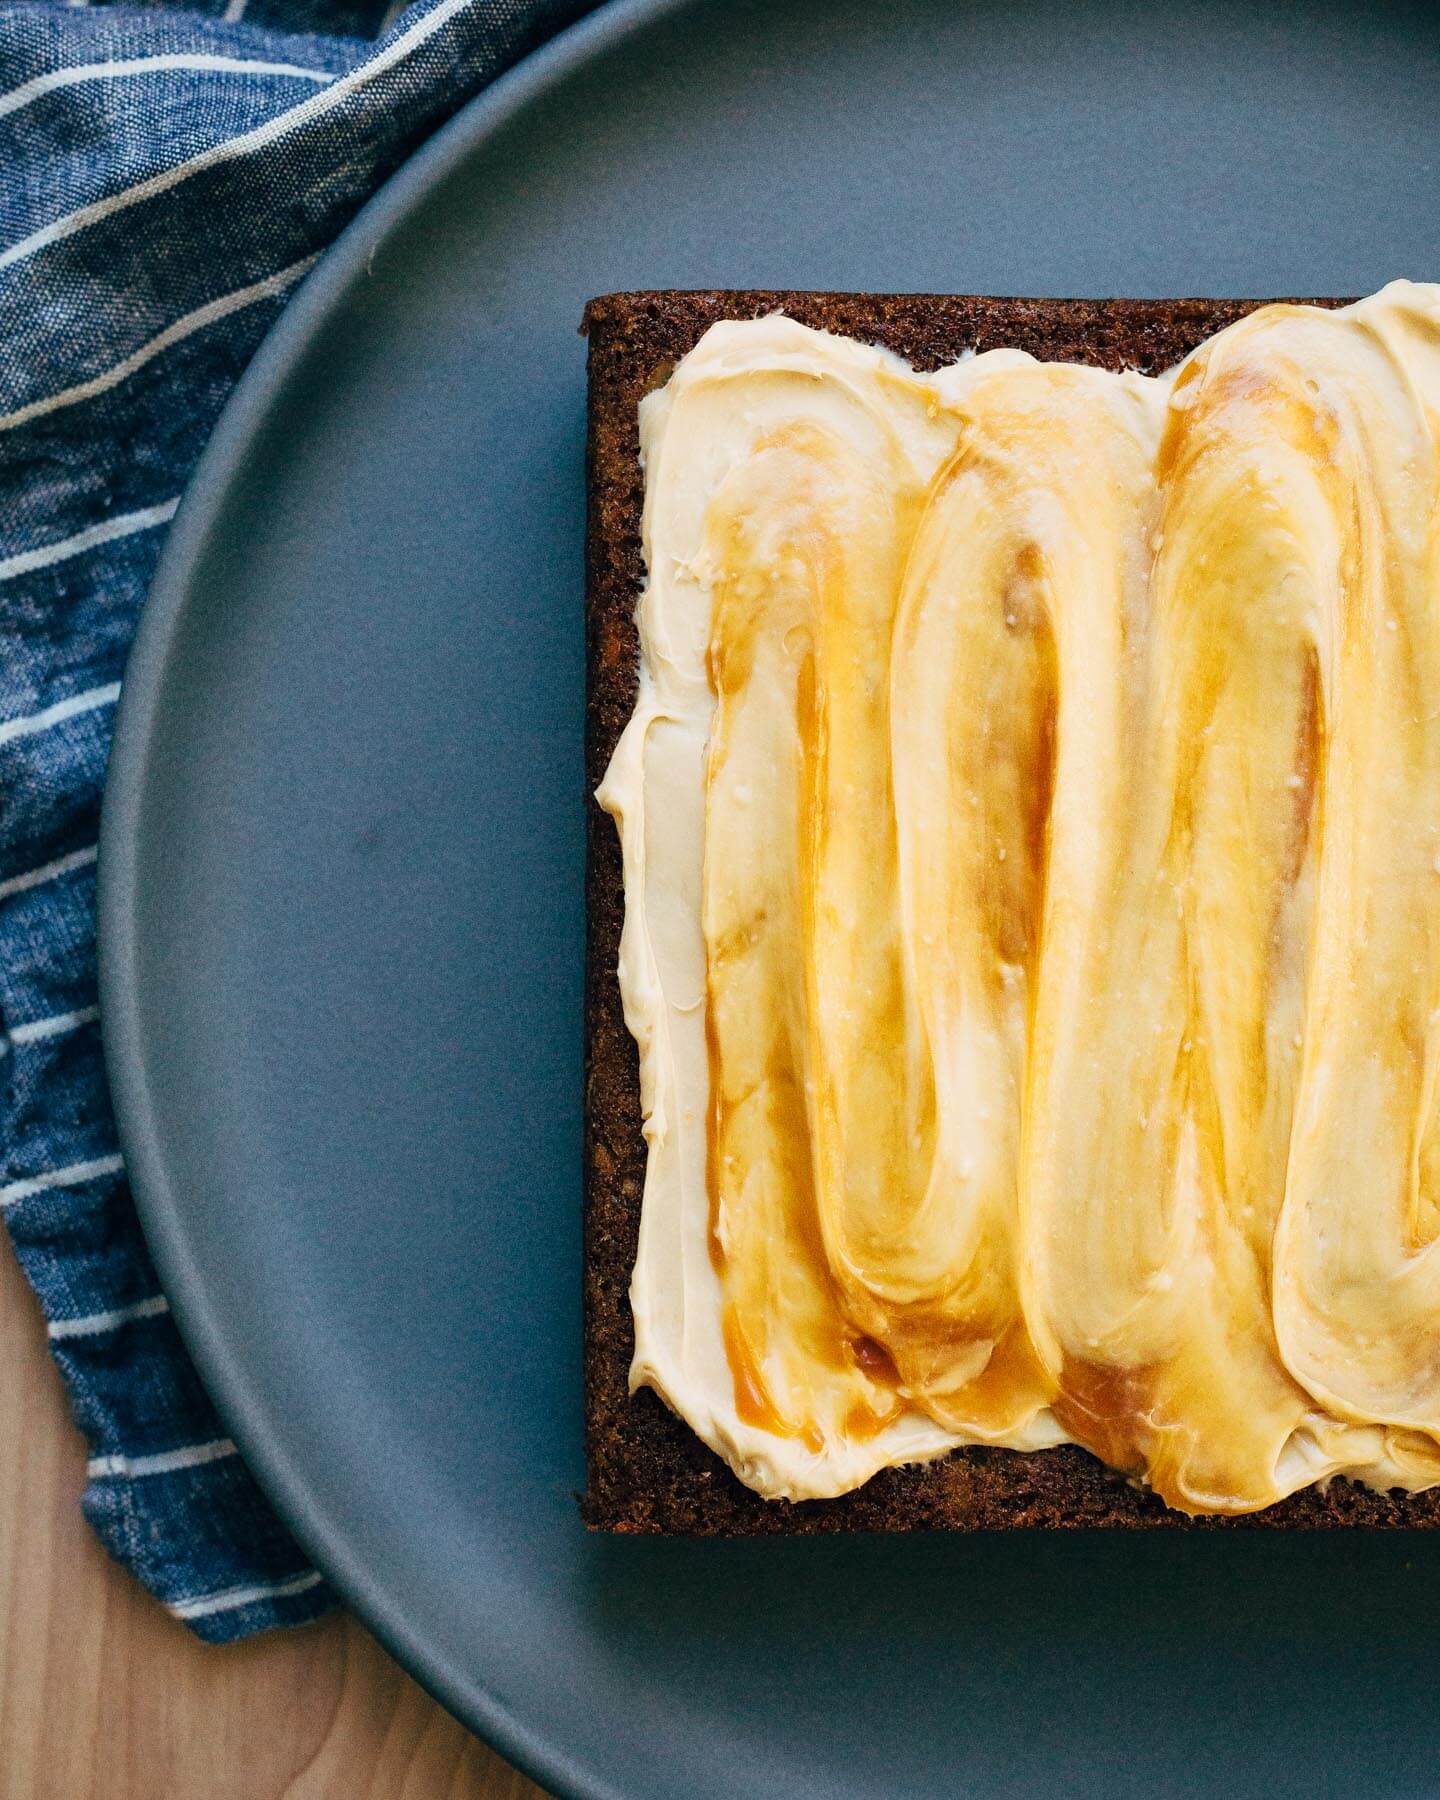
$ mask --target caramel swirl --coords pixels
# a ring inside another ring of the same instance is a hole
[[[1026,1450],[1077,1441],[1189,1512],[1248,1512],[1334,1473],[1415,1490],[1440,1481],[1440,895],[1440,289],[1398,284],[1347,310],[1262,307],[1156,380],[989,352],[932,375],[780,317],[714,327],[641,411],[647,474],[641,697],[600,796],[621,823],[628,903],[620,978],[640,1058],[650,1152],[635,1283],[636,1383],[650,1383],[760,1492],[798,1497],[845,1492],[882,1467],[981,1441]]]

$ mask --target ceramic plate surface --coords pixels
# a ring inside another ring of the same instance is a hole
[[[126,678],[101,856],[105,1026],[121,1126],[146,1224],[183,1329],[238,1441],[311,1552],[408,1667],[478,1730],[561,1794],[660,1800],[1090,1794],[1433,1793],[1439,1759],[1440,1545],[1407,1536],[1077,1535],[701,1544],[587,1540],[573,1501],[582,1480],[579,1325],[583,774],[583,300],[614,287],[765,286],[1069,295],[1345,293],[1440,271],[1440,32],[1434,7],[1112,0],[787,0],[787,4],[617,3],[515,70],[439,135],[365,211],[310,279],[240,385],[176,523]]]

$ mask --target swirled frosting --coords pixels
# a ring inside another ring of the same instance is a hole
[[[1189,1512],[1246,1512],[1332,1474],[1416,1490],[1440,1479],[1440,669],[1440,288],[1399,283],[1346,310],[1267,306],[1218,334],[1160,380],[989,352],[932,374],[779,316],[715,325],[640,412],[646,482],[639,702],[599,794],[622,831],[627,908],[619,977],[639,1049],[649,1163],[632,1300],[637,1336],[631,1383],[652,1385],[749,1484],[769,1496],[822,1497],[961,1444],[1083,1445]]]

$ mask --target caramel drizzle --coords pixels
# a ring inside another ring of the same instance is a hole
[[[851,431],[802,421],[764,433],[711,501],[706,538],[713,588],[705,894],[711,1255],[725,1294],[723,1336],[740,1420],[823,1454],[838,1443],[868,1442],[911,1409],[966,1437],[1010,1441],[1052,1412],[1072,1437],[1190,1511],[1250,1511],[1322,1472],[1393,1455],[1440,1480],[1440,1262],[1435,1261],[1440,1064],[1440,602],[1433,431],[1405,354],[1350,317],[1268,308],[1218,337],[1182,369],[1164,422],[1144,386],[1086,370],[1010,364],[968,391],[956,451],[925,489],[871,419]],[[1440,361],[1432,321],[1422,335],[1430,379]]]

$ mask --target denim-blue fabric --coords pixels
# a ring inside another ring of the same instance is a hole
[[[118,1149],[102,1062],[96,993],[95,852],[102,785],[125,658],[173,510],[231,388],[308,268],[378,185],[455,109],[546,36],[588,8],[584,0],[421,0],[402,11],[370,0],[221,0],[198,8],[49,5],[0,6],[0,1207],[16,1254],[39,1298],[76,1419],[91,1448],[84,1512],[110,1553],[204,1639],[223,1641],[317,1616],[332,1598],[266,1503],[220,1425],[182,1347],[140,1232]]]

